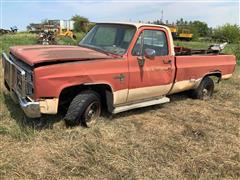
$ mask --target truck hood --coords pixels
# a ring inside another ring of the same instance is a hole
[[[97,51],[91,49],[75,46],[50,45],[32,45],[30,46],[15,46],[10,48],[10,52],[16,57],[23,61],[32,66],[41,63],[66,62],[78,61],[83,60],[104,59],[114,58],[113,57]]]

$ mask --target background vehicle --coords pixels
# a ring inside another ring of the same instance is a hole
[[[46,20],[45,22],[37,24],[36,23],[32,23],[27,27],[30,32],[41,33],[44,31],[48,31],[54,33],[54,34],[56,37],[59,36],[70,37],[68,38],[76,39],[76,36],[73,31],[73,27],[74,21],[70,20]]]
[[[192,32],[191,34],[189,29],[181,29],[183,30],[179,32],[178,35],[178,39],[183,40],[188,40],[188,41],[192,39],[193,35]]]
[[[3,54],[5,86],[8,88],[12,95],[17,97],[22,108],[28,117],[39,117],[43,114],[56,114],[61,106],[65,105],[68,109],[65,118],[66,123],[71,126],[81,124],[87,126],[95,122],[101,113],[102,107],[106,107],[110,113],[117,113],[136,108],[169,102],[167,95],[188,90],[192,90],[194,97],[200,99],[209,99],[212,95],[214,87],[214,81],[209,77],[216,76],[218,80],[227,79],[231,77],[236,64],[236,58],[232,55],[217,54],[213,51],[209,50],[205,51],[195,51],[174,46],[170,29],[165,26],[129,23],[99,23],[87,34],[79,44],[79,47],[73,46],[17,46],[11,48],[10,56]]]
[[[169,28],[172,34],[173,39],[177,39],[178,35],[177,31],[177,27],[175,26],[166,25],[169,27]]]
[[[14,27],[10,27],[10,31],[9,29],[4,29],[0,28],[0,35],[8,34],[17,33],[18,29],[17,26],[12,26]]]
[[[180,40],[184,40],[188,41],[192,40],[193,36],[193,32],[192,34],[189,29],[185,28],[184,28],[180,26],[166,25],[167,26],[168,26],[172,34],[173,39],[175,40],[179,39]]]

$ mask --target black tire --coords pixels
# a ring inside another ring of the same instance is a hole
[[[99,117],[101,113],[101,103],[99,95],[93,91],[86,91],[79,93],[71,102],[67,112],[64,119],[67,126],[70,127],[80,125],[87,127],[94,124],[97,120]]]
[[[213,80],[209,77],[205,77],[201,82],[197,88],[192,92],[193,98],[204,100],[207,100],[211,98],[214,90],[214,84]]]

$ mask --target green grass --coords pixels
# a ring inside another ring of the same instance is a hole
[[[2,53],[4,51],[8,52],[9,51],[9,47],[17,45],[32,45],[37,44],[38,40],[38,35],[33,33],[29,33],[23,32],[25,33],[9,34],[8,34],[0,36],[0,46],[1,48],[0,53]],[[76,40],[66,37],[58,37],[56,38],[57,42],[57,44],[66,45],[77,45],[79,41],[83,38],[84,34],[85,33],[76,33]]]
[[[187,41],[174,41],[175,46],[183,46],[188,48],[197,49],[207,49],[211,43],[207,42],[203,43],[203,42]]]
[[[0,179],[126,179],[239,179],[240,173],[239,134],[240,100],[240,70],[239,66],[230,80],[216,84],[215,91],[212,99],[208,101],[203,101],[190,99],[186,94],[170,95],[171,103],[133,110],[115,115],[104,115],[94,128],[86,128],[78,127],[70,129],[66,128],[61,116],[45,116],[39,121],[24,120],[22,110],[12,102],[7,91],[3,86],[3,75],[1,63],[0,64]],[[35,35],[23,34],[0,36],[1,46],[6,52],[9,46],[20,44],[35,44]],[[190,42],[178,42],[185,46],[199,48],[206,47],[206,43]],[[69,39],[63,40],[63,44],[68,43]]]
[[[37,36],[36,34],[24,33],[16,33],[18,34],[14,34],[4,35],[0,36],[0,46],[1,48],[0,53],[2,53],[4,51],[8,52],[9,51],[9,47],[17,45],[27,45],[36,44],[37,42]]]

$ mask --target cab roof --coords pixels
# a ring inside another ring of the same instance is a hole
[[[138,29],[141,27],[146,26],[157,27],[166,28],[164,29],[169,29],[169,27],[162,25],[151,24],[143,23],[126,22],[101,22],[96,24],[112,24],[127,25],[134,26]]]
[[[142,23],[126,22],[103,22],[101,23],[96,23],[99,24],[111,24],[124,25],[128,25],[133,26],[137,28],[137,30],[141,27],[159,27],[163,28],[167,30],[170,38],[169,37],[170,43],[170,54],[174,56],[175,54],[174,48],[174,44],[171,32],[169,27],[163,25],[147,24]]]

